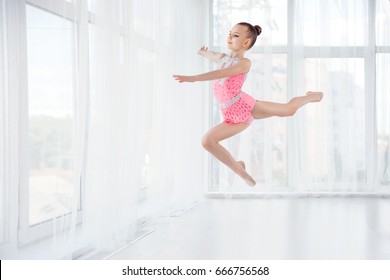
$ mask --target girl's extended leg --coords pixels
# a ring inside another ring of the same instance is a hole
[[[251,176],[247,173],[245,169],[245,165],[241,162],[236,161],[233,157],[224,147],[219,144],[219,142],[237,134],[241,132],[246,129],[250,125],[244,124],[233,124],[221,123],[213,128],[209,131],[205,135],[202,140],[202,144],[204,148],[212,154],[219,160],[230,168],[238,175],[246,181],[246,183],[252,186],[255,185],[255,182]]]
[[[297,110],[304,105],[311,102],[319,102],[323,96],[323,92],[307,92],[306,96],[295,97],[285,104],[279,103],[270,102],[262,101],[257,101],[252,111],[252,114],[255,119],[261,119],[269,117],[276,116],[282,117],[294,115]]]

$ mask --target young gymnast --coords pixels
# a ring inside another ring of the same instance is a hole
[[[213,85],[214,95],[220,105],[221,112],[224,119],[222,123],[209,130],[203,138],[202,143],[203,147],[219,160],[230,168],[246,182],[249,186],[254,186],[257,182],[246,172],[244,161],[236,161],[230,153],[219,142],[235,135],[246,129],[254,119],[261,119],[276,116],[282,117],[294,115],[297,110],[304,105],[310,102],[319,102],[323,96],[323,92],[307,92],[305,96],[296,97],[291,99],[288,103],[284,104],[255,100],[253,97],[241,91],[246,75],[249,71],[251,66],[251,61],[243,56],[255,44],[257,37],[262,31],[261,27],[257,25],[254,26],[244,21],[233,26],[227,38],[227,47],[231,50],[230,55],[209,51],[207,47],[202,47],[197,53],[202,56],[217,64],[217,70],[193,76],[173,75],[174,79],[180,82],[187,82],[206,81],[213,80]]]

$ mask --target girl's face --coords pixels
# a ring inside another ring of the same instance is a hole
[[[229,35],[227,38],[227,44],[228,48],[235,51],[240,50],[244,48],[248,48],[250,44],[250,38],[247,37],[247,27],[242,25],[237,25],[233,26],[229,33]]]

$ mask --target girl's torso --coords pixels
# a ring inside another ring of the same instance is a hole
[[[241,90],[245,80],[246,74],[242,73],[237,75],[216,80],[213,81],[214,95],[218,102],[218,103],[223,104],[231,100],[235,97],[241,93]],[[241,58],[233,58],[228,55],[226,55],[219,61],[217,65],[217,69],[222,69],[230,67],[238,62]]]

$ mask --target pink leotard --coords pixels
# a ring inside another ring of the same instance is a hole
[[[244,123],[249,125],[254,119],[251,113],[256,101],[255,99],[241,90],[244,83],[246,74],[242,73],[237,75],[221,79],[215,80],[213,82],[214,95],[220,105],[221,112],[224,120],[223,122],[233,124]],[[230,67],[239,61],[239,58],[232,58],[226,54],[218,63],[217,68],[220,69]]]

